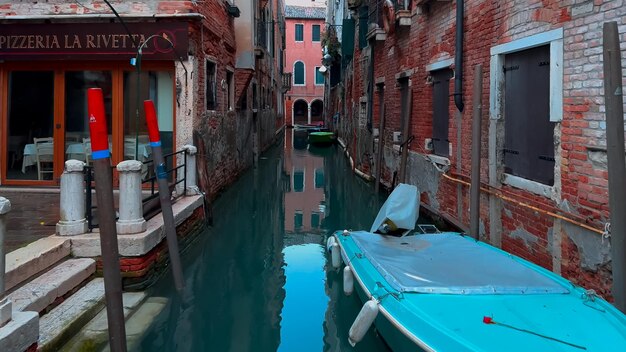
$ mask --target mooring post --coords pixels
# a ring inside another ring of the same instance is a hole
[[[186,180],[184,194],[188,196],[201,194],[197,184],[197,167],[196,163],[197,149],[194,145],[184,145],[183,148],[186,154],[185,179]]]
[[[119,175],[119,218],[116,224],[117,234],[131,234],[140,233],[146,230],[147,226],[146,222],[143,216],[141,180],[142,162],[135,160],[126,160],[118,164],[117,168]]]
[[[87,232],[88,226],[85,214],[85,200],[84,171],[85,163],[78,160],[69,160],[65,162],[65,170],[61,176],[60,187],[60,219],[56,226],[56,233],[61,236],[70,236],[82,234]]]
[[[481,150],[481,129],[482,107],[482,65],[478,64],[474,68],[473,96],[472,133],[471,185],[470,192],[470,230],[471,236],[478,240],[480,236],[479,232],[480,210],[480,186]]]
[[[168,177],[165,163],[163,157],[157,117],[153,101],[147,99],[144,103],[144,108],[152,152],[154,162],[155,172],[157,179],[162,213],[170,258],[175,285],[179,293],[183,290],[185,285],[184,280],[174,219],[171,202],[171,195],[169,190]]]
[[[604,87],[605,91],[607,150],[608,164],[609,198],[611,229],[612,276],[613,280],[612,292],[615,306],[621,311],[626,313],[626,265],[625,261],[626,251],[626,183],[626,168],[624,138],[624,121],[622,75],[621,56],[617,22],[604,23],[603,36]]]
[[[126,352],[126,342],[125,323],[123,311],[122,290],[122,281],[120,271],[119,256],[112,182],[112,174],[103,96],[101,88],[89,88],[88,93],[88,111],[95,184],[98,213],[100,221],[99,226],[103,269],[110,349],[115,352]]]
[[[11,209],[11,204],[9,200],[3,197],[0,197],[0,327],[2,327],[12,319],[12,303],[5,295],[5,276],[6,264],[4,244],[6,235],[6,215]]]

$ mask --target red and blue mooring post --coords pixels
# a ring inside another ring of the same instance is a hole
[[[99,224],[105,293],[110,347],[113,352],[126,352],[126,347],[125,320],[124,321],[122,294],[122,280],[120,270],[118,246],[112,180],[112,173],[103,95],[101,88],[91,88],[87,90],[88,105],[89,127],[90,132],[96,194],[98,209]]]
[[[144,108],[152,153],[159,192],[160,201],[170,258],[175,285],[178,292],[182,292],[185,285],[180,257],[175,225],[171,202],[171,195],[169,189],[167,170],[163,157],[157,116],[153,101],[147,99],[144,103]]]

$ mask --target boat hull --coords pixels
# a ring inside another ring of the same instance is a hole
[[[310,132],[308,136],[308,140],[310,144],[312,144],[320,146],[324,146],[333,144],[335,139],[334,133],[330,132]]]
[[[607,302],[598,297],[587,300],[583,298],[584,290],[574,286],[568,281],[535,265],[482,243],[475,244],[498,253],[531,269],[567,288],[566,293],[512,294],[465,294],[400,292],[394,290],[351,238],[350,234],[345,235],[336,231],[334,237],[339,246],[343,263],[349,264],[354,275],[354,289],[363,303],[373,297],[378,301],[379,313],[374,323],[376,330],[393,351],[566,351],[589,350],[606,351],[621,350],[626,344],[626,318]],[[486,324],[484,317],[490,317],[504,324]]]

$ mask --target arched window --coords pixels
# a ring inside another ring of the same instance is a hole
[[[299,61],[298,61],[294,63],[294,85],[304,85],[305,83],[305,67],[303,62]]]

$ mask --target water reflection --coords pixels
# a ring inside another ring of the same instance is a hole
[[[384,199],[372,194],[372,187],[353,175],[345,158],[338,147],[318,148],[302,147],[301,137],[289,129],[282,144],[263,154],[257,169],[248,172],[214,203],[214,223],[183,257],[187,288],[183,297],[177,300],[170,275],[161,279],[152,290],[151,296],[169,298],[168,307],[158,317],[134,349],[147,351],[386,351],[386,347],[372,329],[354,349],[347,342],[348,331],[362,304],[356,295],[347,297],[343,294],[340,273],[326,270],[330,265],[323,245],[331,230],[347,228],[368,228]]]

